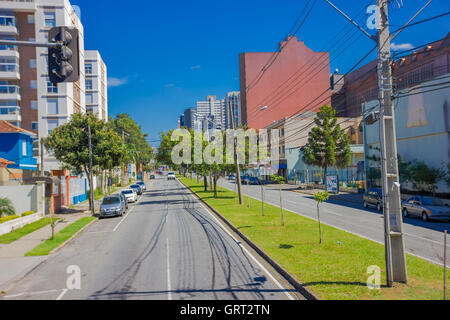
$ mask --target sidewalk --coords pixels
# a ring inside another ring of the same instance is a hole
[[[31,250],[46,240],[51,236],[51,226],[48,225],[10,244],[0,244],[0,258],[1,262],[0,267],[0,292],[5,291],[10,283],[22,276],[34,268],[38,264],[46,259],[48,257],[25,257],[24,255]],[[55,228],[55,234],[83,217],[87,214],[79,213],[74,214],[61,214],[55,215],[56,218],[60,218]]]

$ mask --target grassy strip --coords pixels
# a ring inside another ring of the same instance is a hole
[[[9,244],[14,242],[25,236],[46,226],[50,224],[51,222],[50,218],[43,218],[33,223],[27,225],[10,233],[0,236],[0,244]],[[60,219],[55,219],[56,221]]]
[[[26,256],[44,256],[49,254],[56,248],[65,242],[73,236],[77,232],[91,222],[97,218],[94,217],[84,217],[75,222],[59,232],[55,234],[54,240],[48,239],[43,243],[39,245],[29,252],[24,255]]]
[[[218,211],[250,239],[267,253],[284,268],[322,299],[341,300],[362,300],[369,299],[392,300],[438,300],[443,299],[443,268],[416,257],[408,255],[407,260],[409,280],[409,285],[395,284],[393,288],[386,288],[384,246],[377,243],[328,226],[322,226],[324,238],[323,244],[319,245],[318,225],[316,221],[285,210],[286,226],[281,228],[280,208],[265,204],[265,218],[261,214],[261,202],[251,198],[251,207],[247,209],[247,197],[243,206],[239,205],[236,193],[219,187],[219,198],[215,199],[212,192],[204,192],[204,187],[187,178],[179,177],[182,181]],[[369,290],[366,284],[368,279],[367,270],[369,266],[378,266],[382,269],[381,281],[382,288],[378,290]]]

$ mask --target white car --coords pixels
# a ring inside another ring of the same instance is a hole
[[[168,180],[176,180],[176,178],[175,173],[171,172],[169,174],[168,172],[167,178],[168,176]]]
[[[136,192],[132,189],[126,189],[121,192],[124,196],[126,199],[128,203],[135,202],[136,202],[138,197]]]

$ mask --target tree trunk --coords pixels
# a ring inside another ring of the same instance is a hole
[[[91,185],[90,173],[88,169],[86,168],[85,167],[85,172],[87,176],[88,182],[89,187],[90,191],[90,195],[93,194],[94,190],[91,190],[92,189],[91,187],[92,183]],[[89,196],[89,211],[92,212],[93,212],[93,205],[91,196]]]
[[[208,190],[208,185],[207,178],[208,177],[204,176],[204,191],[207,192]]]
[[[214,198],[217,198],[217,179],[218,181],[217,176],[215,173],[213,177],[214,181]]]
[[[320,205],[318,202],[317,207],[317,214],[318,218],[319,230],[320,244],[322,244],[322,236],[321,227],[320,212]]]

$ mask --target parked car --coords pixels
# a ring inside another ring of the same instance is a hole
[[[232,174],[228,176],[228,180],[231,181],[232,181],[236,180],[236,176]]]
[[[156,179],[155,175],[151,174],[153,175],[150,175],[150,179],[152,180]]]
[[[123,190],[121,193],[126,199],[128,203],[134,202],[133,203],[137,201],[137,193],[132,189],[126,189],[127,190]]]
[[[176,176],[175,173],[171,172],[169,172],[167,176],[168,178],[166,179],[171,180],[176,180]]]
[[[364,194],[363,199],[364,200],[363,204],[366,209],[370,206],[375,207],[380,213],[383,209],[383,203],[382,190],[373,188],[371,189],[370,189]]]
[[[253,185],[260,185],[260,182],[258,178],[254,177],[249,177],[247,178],[248,184]]]
[[[130,186],[130,188],[135,190],[138,195],[142,195],[143,193],[143,191],[140,185],[136,184],[134,184]]]
[[[140,186],[141,186],[141,187],[143,190],[144,191],[148,190],[146,188],[146,184],[143,182],[137,182],[136,184]]]
[[[411,216],[421,217],[423,221],[429,221],[430,219],[443,220],[450,220],[450,208],[443,203],[443,201],[438,198],[432,197],[415,196],[402,203],[402,207],[403,215],[406,219]]]
[[[127,206],[125,197],[122,195],[116,194],[118,195],[111,195],[104,198],[100,207],[100,218],[115,216],[123,216],[126,212],[126,208]]]

